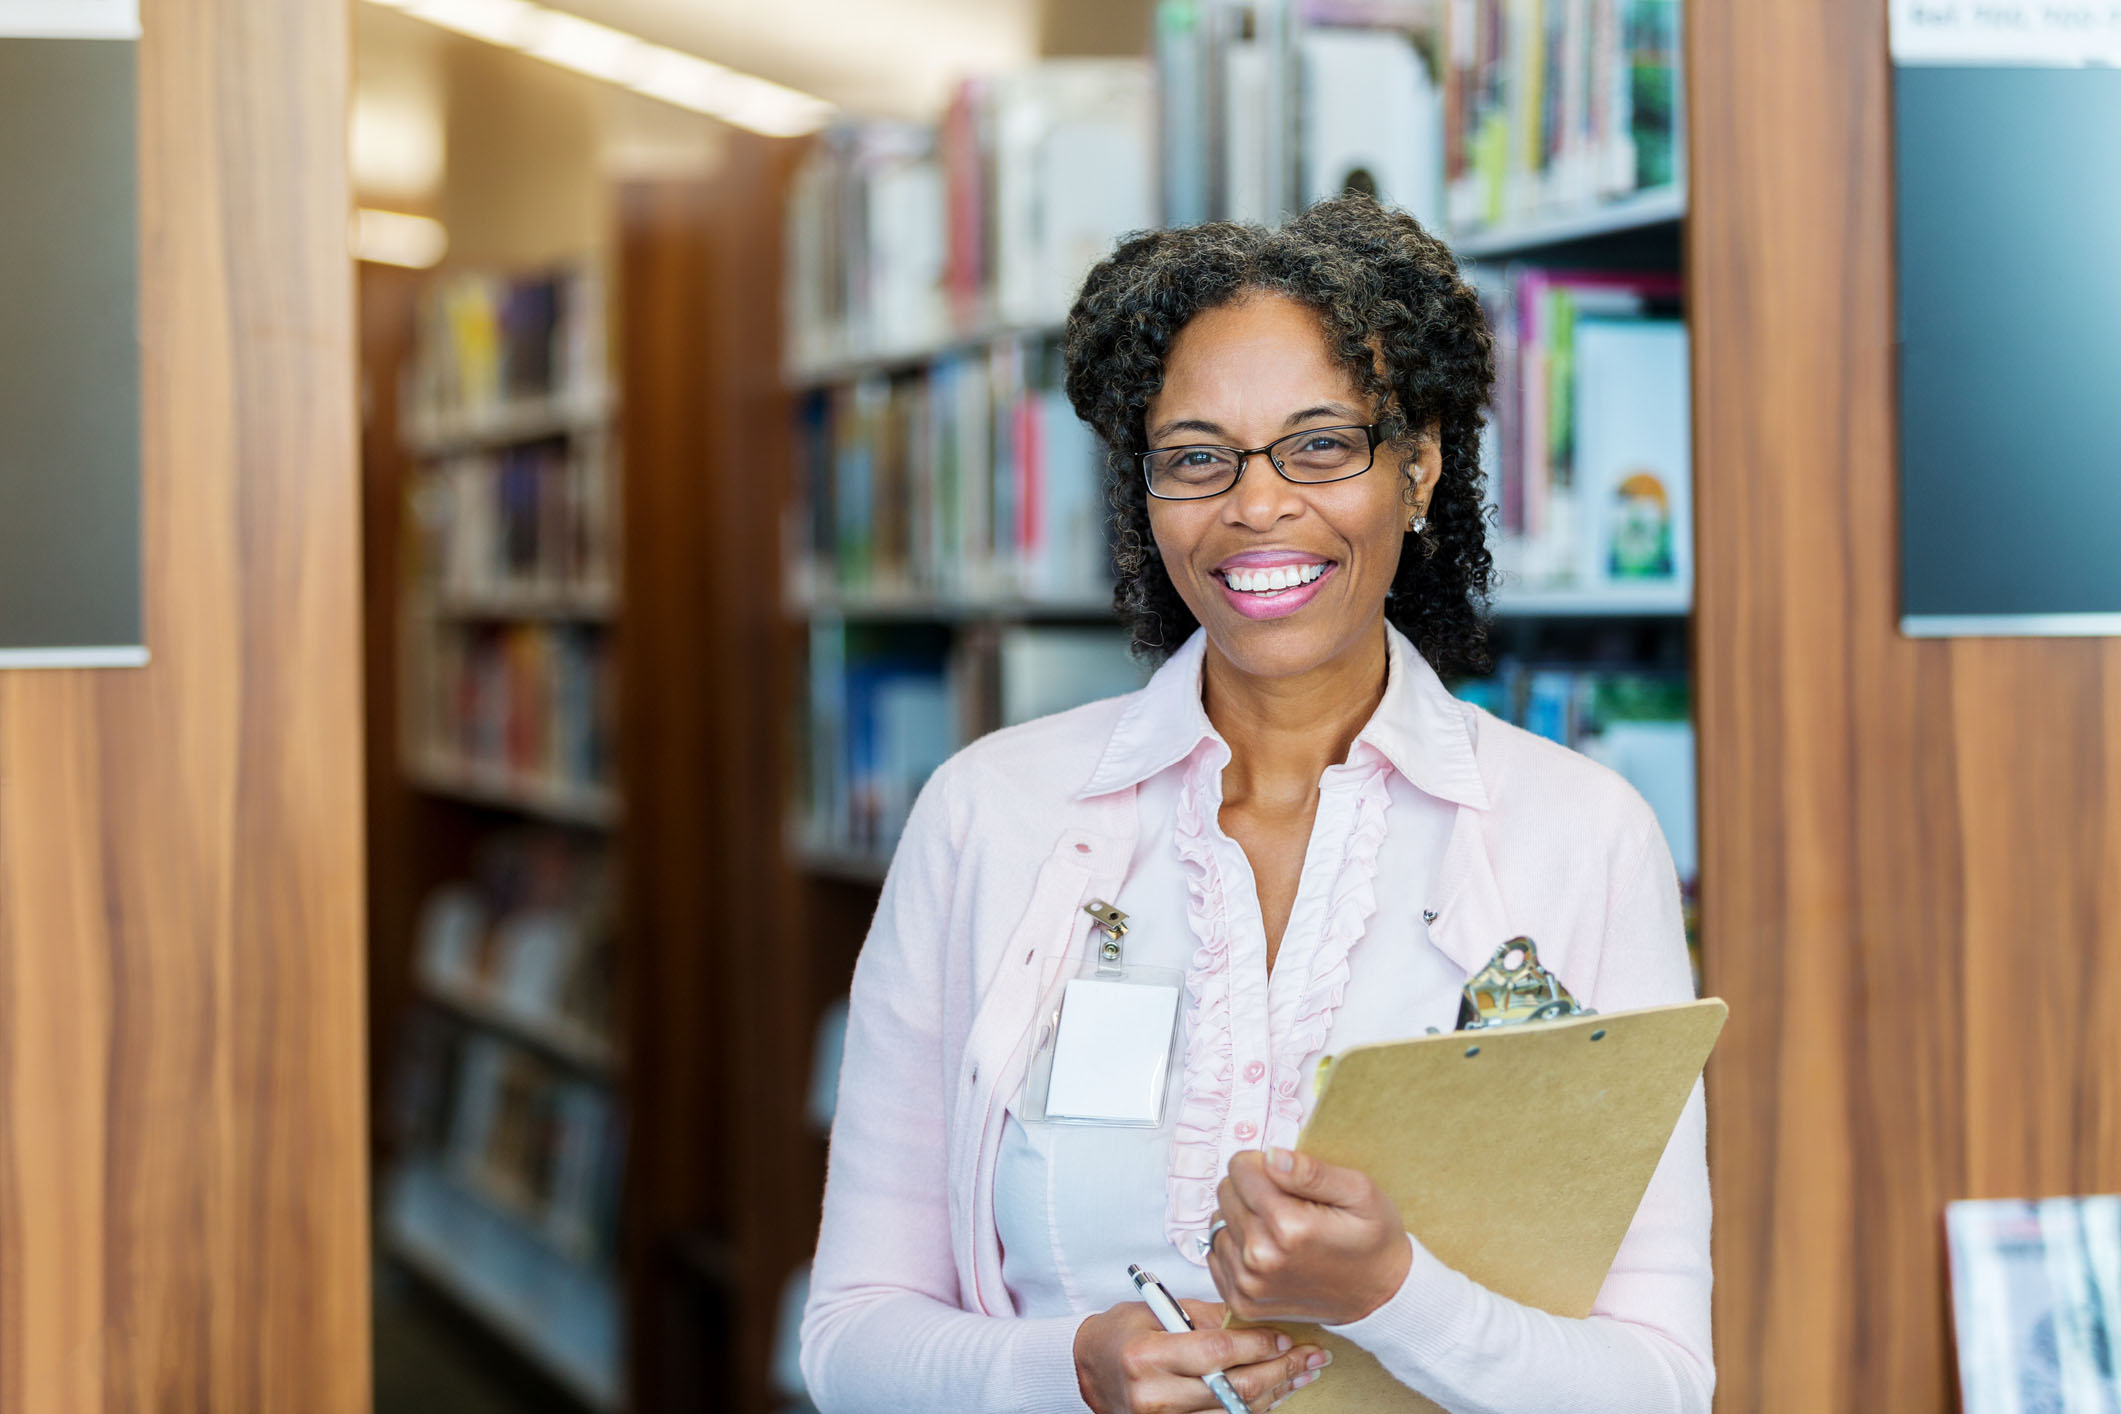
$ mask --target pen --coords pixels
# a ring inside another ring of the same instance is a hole
[[[1136,1264],[1132,1264],[1127,1271],[1136,1289],[1167,1332],[1178,1333],[1195,1330],[1193,1323],[1155,1276]],[[1203,1376],[1204,1381],[1228,1414],[1250,1414],[1248,1405],[1236,1392],[1223,1371],[1217,1370]]]

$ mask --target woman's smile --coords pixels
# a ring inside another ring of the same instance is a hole
[[[1281,618],[1298,612],[1320,593],[1337,568],[1337,562],[1324,557],[1293,552],[1259,551],[1232,556],[1210,573],[1221,585],[1223,596],[1235,611],[1251,619]]]

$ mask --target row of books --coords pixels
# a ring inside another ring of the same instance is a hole
[[[1444,111],[1448,225],[1458,233],[1509,225],[1639,192],[1674,187],[1684,170],[1680,0],[1447,0]]]
[[[431,996],[479,999],[495,1013],[535,1033],[609,1039],[613,1032],[613,964],[614,898],[608,848],[604,842],[549,829],[525,829],[493,835],[480,843],[472,878],[439,886],[422,905],[415,942],[416,972]]]
[[[1511,268],[1473,272],[1495,334],[1498,377],[1484,456],[1497,527],[1495,557],[1509,584],[1526,588],[1669,589],[1681,596],[1691,591],[1691,469],[1687,332],[1679,313],[1681,286],[1674,274]]]
[[[596,397],[605,386],[608,362],[606,292],[601,270],[592,262],[523,277],[468,271],[434,279],[421,301],[405,400],[409,426],[429,426],[524,402]]]
[[[916,794],[936,767],[976,735],[1139,687],[1148,674],[1128,653],[1128,636],[1120,627],[991,626],[954,633],[942,624],[869,625],[817,622],[810,632],[806,844],[816,850],[863,856],[887,855],[894,846]]]
[[[542,1238],[546,1244],[579,1265],[608,1265],[615,1254],[623,1143],[622,1126],[610,1089],[501,1036],[478,1030],[439,1010],[425,1008],[409,1013],[395,1086],[393,1126],[404,1164],[430,1159],[463,1190]]]
[[[1053,350],[1038,338],[1003,338],[976,352],[942,358],[915,372],[890,378],[880,374],[814,392],[800,405],[798,491],[792,503],[790,562],[809,567],[807,592],[849,594],[914,591],[971,596],[1015,595],[1077,601],[1107,595],[1111,581],[1106,537],[1100,447],[1058,388]]]
[[[599,791],[609,787],[611,775],[612,668],[607,634],[598,626],[534,623],[499,625],[415,619],[408,622],[407,741],[412,766],[530,785],[552,791]]]
[[[1682,878],[1691,886],[1699,865],[1694,736],[1690,681],[1684,671],[1660,671],[1621,665],[1548,664],[1505,657],[1491,676],[1457,683],[1456,694],[1521,727],[1583,753],[1617,771],[1644,796],[1658,816]]]
[[[473,601],[606,596],[615,578],[616,512],[606,437],[553,438],[487,452],[466,453],[433,463],[421,473],[411,498],[418,559],[415,577],[444,600]]]
[[[1224,218],[1272,225],[1300,206],[1355,189],[1407,210],[1426,224],[1438,224],[1442,202],[1442,98],[1423,42],[1433,29],[1431,6],[1399,0],[1318,0],[1302,5],[1266,7],[1239,0],[1161,0],[1155,13],[1162,222],[1176,226]]]
[[[787,349],[798,370],[871,355],[928,348],[964,330],[1000,326],[1042,326],[1060,321],[1082,275],[1120,233],[1153,224],[1151,85],[1144,61],[1060,58],[997,78],[968,81],[957,89],[939,126],[873,122],[844,125],[823,135],[795,179],[787,213]]]

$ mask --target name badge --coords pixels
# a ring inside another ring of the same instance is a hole
[[[1182,975],[1173,969],[1128,966],[1124,958],[1125,915],[1100,900],[1087,907],[1102,933],[1082,974],[1068,981],[1058,1008],[1041,1022],[1026,1080],[1025,1100],[1018,1117],[1028,1122],[1155,1128],[1162,1126],[1169,1080],[1176,1057]]]

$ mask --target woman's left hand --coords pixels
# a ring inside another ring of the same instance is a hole
[[[1343,1324],[1371,1314],[1401,1288],[1411,1263],[1410,1245],[1396,1204],[1362,1171],[1327,1164],[1307,1154],[1277,1148],[1268,1152],[1247,1151],[1236,1154],[1218,1191],[1220,1218],[1227,1223],[1211,1244],[1207,1265],[1220,1293],[1234,1314],[1247,1320],[1288,1319],[1321,1324]]]

